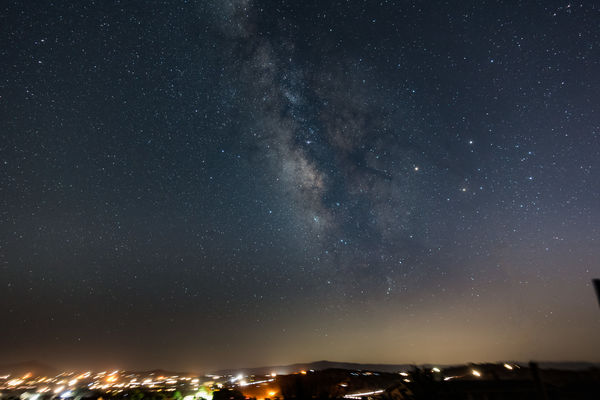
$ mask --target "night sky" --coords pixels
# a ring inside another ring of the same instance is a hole
[[[167,368],[194,371],[321,360],[390,363],[444,363],[511,360],[600,360],[600,312],[590,279],[600,277],[600,8],[597,2],[507,1],[263,1],[259,0],[149,1],[6,1],[0,8],[0,357],[3,362],[34,359],[70,368]]]

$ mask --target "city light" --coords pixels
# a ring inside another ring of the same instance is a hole
[[[477,377],[481,377],[481,373],[478,371],[474,369],[473,368],[472,373],[473,375]]]
[[[13,379],[8,382],[7,383],[8,386],[17,386],[24,382],[23,381],[22,379]]]
[[[212,390],[209,389],[211,388],[203,387],[201,388],[200,388],[196,394],[197,399],[198,398],[202,398],[208,400],[212,400],[213,398],[213,394]]]
[[[362,397],[366,397],[382,393],[385,391],[382,388],[381,390],[377,390],[375,391],[358,393],[350,394],[345,395],[344,398],[351,399],[356,399],[360,400]]]

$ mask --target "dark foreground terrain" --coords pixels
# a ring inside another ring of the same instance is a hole
[[[33,372],[22,376],[15,374],[0,376],[0,399],[5,400],[240,400],[248,399],[294,400],[315,399],[396,400],[463,400],[515,400],[524,399],[559,400],[600,399],[600,368],[594,364],[575,366],[548,365],[505,363],[501,364],[474,364],[446,367],[424,366],[399,366],[400,370],[392,372],[362,369],[329,368],[323,369],[308,369],[286,374],[266,373],[251,370],[235,374],[231,371],[220,371],[221,375],[199,375],[161,371],[134,372],[122,371],[77,374],[73,373],[61,373],[55,377],[37,376]],[[322,368],[330,366],[321,363]]]

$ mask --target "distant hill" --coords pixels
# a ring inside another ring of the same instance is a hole
[[[407,371],[412,368],[412,364],[370,364],[339,362],[322,360],[308,363],[299,363],[287,365],[229,369],[225,369],[211,372],[216,375],[235,375],[241,373],[248,375],[267,375],[274,372],[279,375],[292,374],[304,370],[311,370],[320,371],[333,369],[381,372],[394,372]],[[34,376],[56,376],[60,371],[46,364],[36,361],[24,362],[0,365],[0,375],[21,376],[31,372]],[[600,363],[584,362],[547,362],[541,361],[537,363],[541,369],[567,370],[571,371],[582,370],[587,370],[591,368],[600,368]],[[191,376],[195,373],[170,371],[159,369],[141,371],[129,371],[133,372],[169,376],[175,375],[182,376]],[[512,362],[527,367],[528,362]],[[448,365],[435,364],[441,368],[451,367]],[[432,367],[433,365],[426,364],[419,366]],[[466,364],[453,366],[457,368]]]
[[[213,372],[213,374],[220,375],[234,375],[238,373],[244,373],[250,375],[266,375],[274,372],[278,374],[289,374],[305,370],[313,370],[317,371],[329,369],[362,370],[382,372],[396,372],[410,369],[411,364],[366,364],[329,361],[324,360],[320,361],[307,363],[302,363],[280,366],[272,366],[248,368],[230,369],[221,370]]]
[[[304,370],[311,370],[320,371],[330,369],[359,370],[363,371],[384,372],[397,372],[410,370],[413,366],[412,364],[368,364],[328,361],[324,360],[310,363],[302,363],[280,366],[268,366],[249,368],[227,369],[212,372],[216,375],[234,375],[240,373],[251,375],[267,375],[274,372],[278,374],[290,374]],[[543,369],[570,370],[587,370],[591,368],[600,368],[600,363],[584,362],[544,362],[542,361],[537,364]],[[442,368],[450,367],[450,365],[435,364],[435,366]],[[515,362],[523,366],[527,366],[528,362]],[[426,364],[418,366],[432,367],[434,365]]]
[[[21,376],[31,372],[35,376],[54,376],[60,373],[58,370],[46,364],[35,361],[27,361],[25,362],[16,363],[8,364],[4,364],[0,365],[0,375],[4,375],[8,374],[16,376]]]
[[[569,370],[586,370],[592,368],[600,368],[600,363],[584,362],[547,362],[541,361],[537,363],[541,369]],[[521,364],[526,365],[526,362]]]
[[[134,371],[129,371],[127,372],[131,372],[143,374],[153,374],[156,376],[197,376],[198,374],[197,373],[186,371],[188,372],[182,372],[172,371],[161,369],[152,369],[154,370]]]

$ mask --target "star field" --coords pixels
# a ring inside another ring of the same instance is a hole
[[[329,359],[362,362],[451,362],[513,360],[598,360],[600,319],[590,279],[599,277],[600,175],[600,52],[599,6],[591,2],[500,2],[308,1],[217,0],[160,2],[84,1],[72,3],[8,2],[0,11],[0,125],[0,318],[3,322],[0,350],[7,360],[38,359],[68,366],[158,367],[196,370]]]

